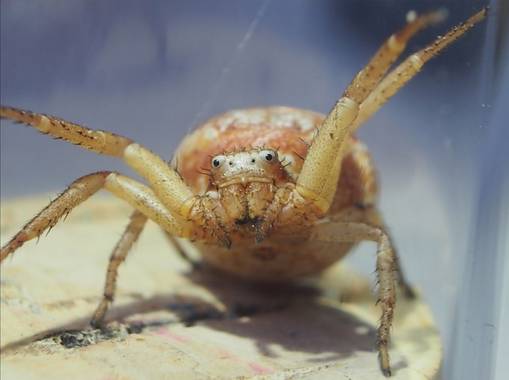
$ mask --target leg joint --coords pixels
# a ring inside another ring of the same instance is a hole
[[[113,302],[114,301],[114,297],[113,293],[105,292],[104,292],[103,296],[105,300],[109,302]]]

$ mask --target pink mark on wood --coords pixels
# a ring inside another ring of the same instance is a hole
[[[183,336],[176,334],[172,332],[167,328],[165,327],[161,327],[155,331],[155,334],[162,337],[166,338],[167,340],[174,341],[181,343],[187,343],[191,341],[187,338]]]
[[[253,372],[257,375],[265,375],[269,374],[274,373],[274,370],[270,368],[266,367],[254,362],[250,362],[249,365],[249,366]]]
[[[230,351],[223,349],[218,349],[217,352],[219,359],[230,359],[234,361],[238,361],[240,360],[239,357]]]

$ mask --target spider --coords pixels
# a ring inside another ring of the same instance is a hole
[[[93,327],[102,326],[107,310],[114,298],[118,268],[150,218],[170,236],[190,239],[199,249],[206,264],[248,280],[267,282],[290,281],[298,277],[318,273],[346,255],[355,243],[367,240],[377,243],[376,268],[381,317],[377,333],[377,345],[381,370],[386,377],[391,375],[388,347],[398,283],[405,297],[414,297],[414,292],[405,279],[395,249],[376,204],[378,190],[374,165],[366,148],[354,135],[355,131],[420,70],[425,63],[486,17],[487,9],[483,9],[423,49],[411,55],[390,72],[389,69],[403,51],[410,38],[422,29],[443,19],[443,12],[431,12],[410,20],[402,29],[388,38],[367,64],[355,77],[327,116],[309,111],[285,107],[256,108],[232,111],[211,119],[184,139],[170,164],[146,148],[127,138],[106,131],[94,130],[54,117],[9,107],[1,107],[0,116],[32,127],[52,137],[64,140],[100,154],[120,158],[146,181],[148,186],[116,172],[100,171],[79,178],[21,229],[0,251],[2,261],[27,241],[38,237],[79,204],[102,188],[129,203],[134,209],[128,225],[113,251],[108,266],[103,297],[91,320]]]

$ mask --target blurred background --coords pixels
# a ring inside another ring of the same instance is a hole
[[[79,0],[34,2],[26,0],[1,0],[0,98],[3,104],[51,114],[98,129],[106,129],[135,139],[168,159],[184,135],[209,117],[229,109],[283,104],[327,113],[349,82],[387,36],[403,25],[409,10],[422,11],[444,7],[450,12],[447,21],[420,34],[410,45],[408,51],[416,50],[486,5],[488,1],[468,0],[402,2],[394,0],[252,0],[92,1]],[[509,194],[507,106],[509,102],[509,79],[507,71],[507,3],[492,1],[490,18],[434,60],[359,131],[378,164],[382,186],[381,206],[397,243],[408,278],[419,288],[432,308],[444,341],[444,379],[496,379],[509,369],[500,357],[509,355],[508,345],[498,338],[508,334],[509,308],[509,261],[503,256],[509,254]],[[121,163],[48,138],[29,129],[1,121],[1,199],[62,191],[75,178],[100,169],[112,169],[131,174]],[[359,270],[371,275],[374,268],[374,247],[366,243],[349,259]]]

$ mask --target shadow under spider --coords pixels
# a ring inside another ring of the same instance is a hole
[[[51,339],[66,348],[82,347],[111,339],[121,339],[130,334],[137,334],[163,328],[176,324],[183,324],[190,327],[196,324],[204,325],[215,330],[250,339],[255,343],[261,354],[271,357],[278,357],[272,346],[280,346],[283,350],[316,354],[315,358],[308,358],[308,362],[327,362],[351,355],[357,351],[374,351],[376,331],[373,327],[347,313],[319,301],[320,290],[309,286],[272,284],[261,286],[243,282],[223,274],[219,275],[207,267],[184,274],[194,283],[209,290],[226,308],[220,309],[213,304],[195,296],[183,295],[156,295],[150,298],[137,300],[125,305],[111,307],[108,320],[117,322],[100,329],[82,328],[88,325],[90,316],[74,320],[51,331],[46,331],[6,345],[2,349],[3,354],[14,353],[32,343]],[[144,320],[143,314],[165,310],[170,312],[167,317]],[[138,320],[134,321],[130,317],[137,314]]]

